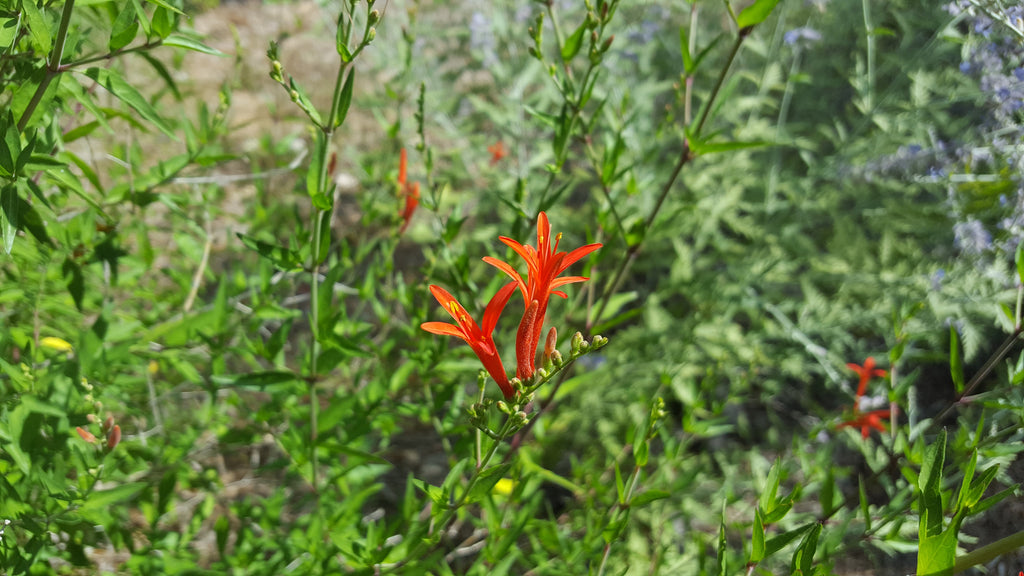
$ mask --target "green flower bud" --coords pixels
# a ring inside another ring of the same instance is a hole
[[[375,39],[376,33],[376,32],[375,28],[370,28],[367,35],[365,40],[364,43],[367,44],[371,43]]]
[[[508,414],[510,413],[510,410],[508,404],[502,400],[497,402],[497,406],[499,410],[503,413]]]
[[[571,338],[571,351],[574,356],[578,355],[580,351],[581,347],[584,342],[581,332],[577,331]]]
[[[299,93],[295,90],[293,89],[289,91],[289,95],[292,101],[294,102],[298,102],[299,100]]]
[[[372,10],[368,15],[368,26],[374,26],[380,19],[380,15],[378,10]]]

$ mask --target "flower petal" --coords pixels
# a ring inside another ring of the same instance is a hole
[[[600,243],[596,243],[583,246],[572,251],[567,254],[562,261],[558,270],[559,274],[571,265],[591,253],[604,246]]]
[[[482,332],[485,339],[491,339],[494,330],[501,314],[515,290],[517,286],[517,282],[511,282],[500,289],[492,298],[485,310],[482,322]]]
[[[421,329],[434,334],[441,335],[445,335],[458,337],[468,342],[468,338],[459,327],[448,323],[440,322],[426,322],[421,324]]]
[[[483,261],[497,268],[508,275],[512,279],[522,292],[524,298],[528,298],[527,285],[518,272],[509,264],[501,260],[489,256],[483,258]]]

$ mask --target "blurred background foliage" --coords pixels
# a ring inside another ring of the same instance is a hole
[[[6,146],[36,144],[16,178],[4,173],[0,304],[0,471],[0,569],[21,573],[258,574],[399,571],[427,516],[428,486],[449,486],[474,443],[465,408],[474,401],[477,363],[466,348],[423,333],[418,324],[442,317],[425,287],[442,284],[477,315],[503,280],[479,258],[512,256],[496,237],[531,240],[536,212],[547,211],[566,248],[602,241],[604,248],[572,272],[593,277],[548,312],[564,347],[573,331],[609,336],[611,344],[577,363],[517,451],[507,485],[459,516],[442,543],[408,573],[462,574],[725,573],[808,573],[798,551],[808,551],[816,574],[894,574],[914,571],[918,474],[941,427],[949,431],[945,492],[947,515],[974,448],[982,471],[999,464],[989,495],[1020,482],[1021,364],[1017,348],[1004,351],[976,397],[949,412],[969,380],[1018,328],[1020,281],[1014,262],[1024,219],[1024,71],[1021,9],[983,2],[782,0],[729,57],[738,30],[722,2],[623,1],[602,33],[615,37],[606,53],[565,58],[564,43],[588,16],[584,1],[386,2],[374,41],[355,61],[351,110],[333,141],[329,250],[313,287],[310,164],[316,162],[317,138],[293,98],[328,108],[338,22],[367,19],[366,3],[78,2],[59,70],[49,49],[63,6],[0,1],[0,84]],[[867,393],[876,408],[899,405],[891,435],[843,428],[858,385],[847,364],[872,356],[896,374]],[[998,541],[1018,530],[1019,495],[965,525],[961,548]],[[409,152],[409,178],[423,186],[419,209],[403,234],[398,174],[400,149]],[[84,443],[75,427],[98,431],[107,414],[125,431],[120,446]],[[283,70],[300,85],[300,98],[274,87],[265,51],[276,40]],[[615,479],[635,469],[648,501],[629,512]],[[773,559],[753,559],[758,522],[779,538]],[[592,96],[578,108],[566,104],[565,82],[594,79]],[[26,124],[19,116],[43,78],[56,80]],[[315,288],[324,345],[309,343]],[[660,203],[686,144],[695,152]],[[1016,570],[1013,556],[989,563],[989,570]],[[579,119],[558,144],[566,111]],[[634,452],[647,442],[652,463],[642,465]],[[655,396],[665,400],[662,419],[650,416]],[[687,132],[712,101],[703,130]],[[541,29],[543,63],[531,54]]]

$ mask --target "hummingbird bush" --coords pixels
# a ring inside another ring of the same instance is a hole
[[[946,2],[753,0],[748,2],[571,0],[428,3],[417,0],[217,3],[6,0],[0,8],[0,573],[9,574],[715,575],[1012,574],[1024,570],[1022,500],[1024,246],[1020,244],[1021,10],[988,0]],[[200,34],[230,21],[230,32]]]

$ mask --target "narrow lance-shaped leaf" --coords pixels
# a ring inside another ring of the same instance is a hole
[[[108,47],[111,52],[117,52],[132,42],[137,34],[138,28],[138,21],[135,8],[131,2],[125,4],[113,23],[110,37],[108,43]]]
[[[765,556],[765,532],[759,507],[755,511],[755,518],[752,533],[752,548],[749,563],[756,563],[761,561]]]
[[[340,95],[336,119],[335,120],[335,127],[339,127],[344,123],[351,104],[355,72],[355,68],[351,68],[347,76]]]
[[[9,184],[0,191],[0,234],[2,234],[4,250],[7,255],[11,253],[18,226],[18,211],[19,205],[17,201],[17,194],[14,184]]]
[[[196,38],[177,32],[168,35],[163,41],[163,45],[182,48],[213,56],[227,56],[223,52],[208,46]]]
[[[585,20],[566,40],[561,50],[561,54],[563,61],[568,62],[574,58],[581,48],[584,34],[587,28]]]
[[[950,366],[951,374],[957,395],[963,394],[964,389],[964,374],[961,357],[957,331],[955,325],[950,325]]]
[[[129,84],[118,74],[112,70],[101,68],[88,68],[84,74],[92,79],[134,110],[170,138],[176,139],[175,135],[167,123],[157,112],[155,108],[133,87]]]
[[[684,69],[684,73],[687,75],[692,75],[695,69],[694,62],[689,49],[689,34],[687,28],[684,26],[680,26],[680,43]]]
[[[744,9],[737,17],[737,26],[742,30],[761,23],[770,15],[780,0],[756,0],[753,4]]]

